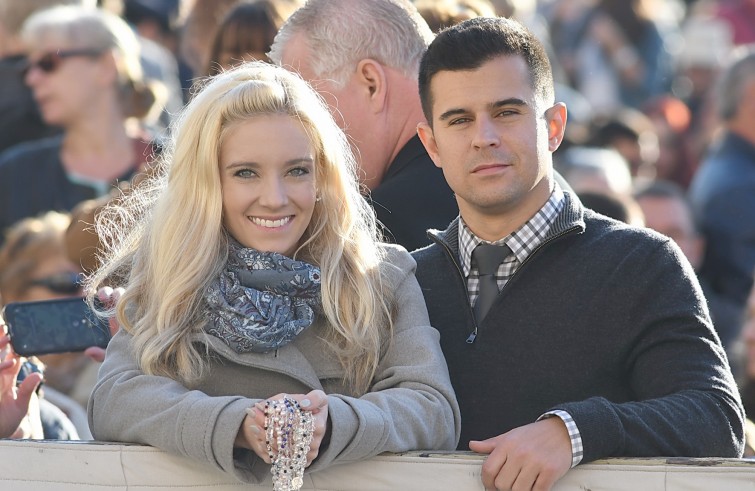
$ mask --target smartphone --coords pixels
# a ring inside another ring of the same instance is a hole
[[[23,356],[82,351],[91,346],[106,347],[111,337],[107,320],[101,318],[93,313],[82,297],[29,302],[17,302],[6,304],[2,315],[8,327],[12,346],[16,353]]]

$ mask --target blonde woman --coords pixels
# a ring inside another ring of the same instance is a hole
[[[141,123],[149,120],[156,108],[156,92],[144,82],[139,56],[140,45],[131,28],[119,17],[97,9],[69,5],[38,11],[26,20],[20,34],[29,52],[24,81],[30,87],[45,124],[62,128],[62,135],[16,145],[5,151],[0,158],[0,231],[22,219],[50,210],[69,211],[79,202],[107,194],[117,182],[125,181],[142,169],[152,149]]]
[[[184,110],[155,177],[143,182],[122,204],[110,206],[98,220],[98,229],[109,251],[88,285],[90,299],[104,285],[125,287],[117,305],[117,319],[123,329],[112,339],[89,405],[90,426],[96,439],[145,443],[218,466],[243,481],[257,482],[269,475],[270,453],[265,444],[264,406],[287,394],[314,417],[314,434],[306,460],[312,472],[335,463],[355,461],[386,451],[455,448],[459,430],[459,415],[435,329],[430,327],[423,297],[414,276],[415,262],[403,248],[379,243],[372,211],[359,193],[348,143],[318,96],[298,76],[278,67],[255,61],[212,78]]]

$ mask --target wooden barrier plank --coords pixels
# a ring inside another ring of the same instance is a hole
[[[260,485],[250,485],[237,482],[233,477],[207,464],[167,454],[152,447],[111,443],[13,440],[0,440],[0,490],[27,491],[194,491],[202,489],[215,491],[270,490],[272,486],[270,480]],[[713,490],[742,491],[755,489],[755,461],[739,459],[698,459],[658,458],[654,459],[609,459],[581,465],[567,473],[554,487],[553,491],[611,490],[616,491],[706,491]],[[305,474],[304,491],[483,491],[480,475],[483,456],[465,452],[409,452],[404,454],[383,454],[367,461],[333,467],[314,474]]]

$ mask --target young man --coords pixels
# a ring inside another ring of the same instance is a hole
[[[543,48],[530,32],[511,19],[472,19],[441,32],[428,48],[420,67],[420,94],[427,122],[417,126],[420,138],[456,195],[461,215],[444,232],[429,232],[434,244],[414,253],[432,324],[437,328],[463,415],[460,447],[490,454],[483,467],[483,483],[487,489],[549,489],[572,465],[608,456],[741,456],[743,441],[743,408],[693,272],[672,241],[646,229],[632,228],[584,209],[577,198],[554,182],[551,155],[564,137],[566,106],[554,103],[552,73]],[[478,247],[479,243],[504,245]]]

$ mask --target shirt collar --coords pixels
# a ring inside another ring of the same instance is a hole
[[[545,204],[526,222],[520,227],[509,235],[489,243],[499,245],[506,244],[515,256],[520,264],[543,242],[551,226],[563,207],[565,199],[563,191],[558,183],[554,183],[554,189]],[[485,242],[474,234],[460,216],[459,225],[459,252],[462,269],[465,277],[469,276],[471,270],[472,252],[479,243]]]

